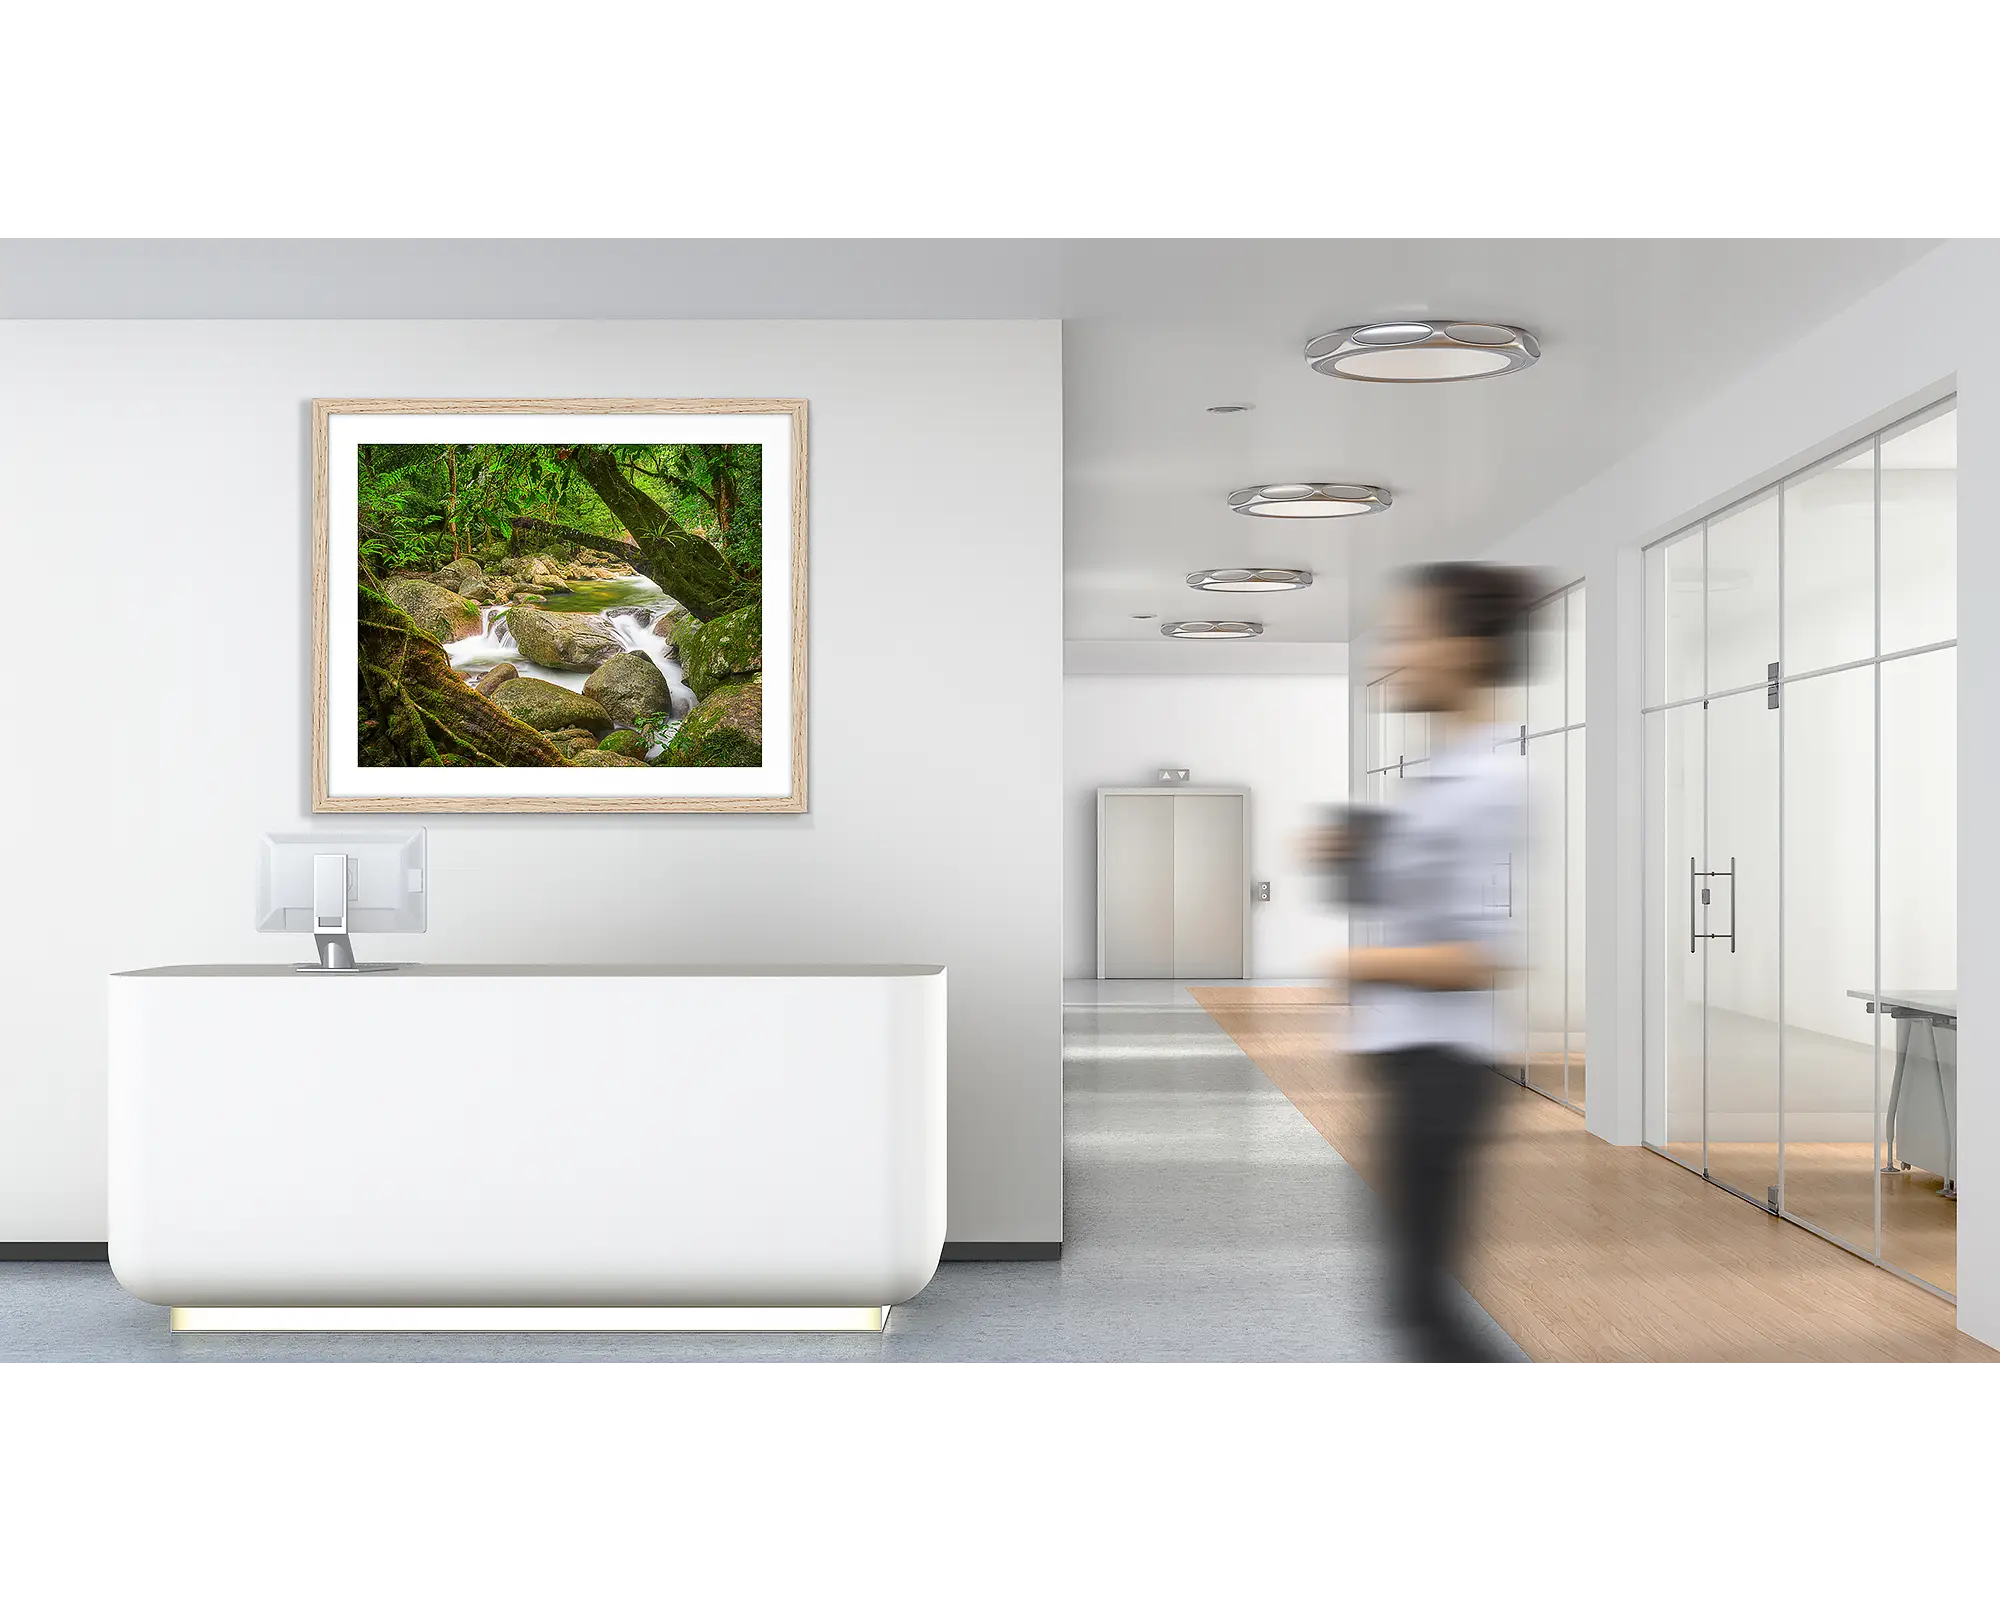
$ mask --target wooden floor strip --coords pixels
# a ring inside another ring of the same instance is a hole
[[[1715,1187],[1653,1152],[1610,1145],[1585,1132],[1580,1116],[1526,1090],[1508,1090],[1500,1129],[1486,1152],[1466,1286],[1506,1332],[1537,1361],[1995,1361],[2000,1352],[1956,1331],[1951,1304]],[[1314,989],[1192,988],[1193,995],[1344,1158],[1373,1184],[1374,1093],[1365,1070],[1338,1048],[1345,1011]]]

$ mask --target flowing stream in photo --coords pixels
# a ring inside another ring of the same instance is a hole
[[[620,640],[623,649],[642,651],[656,663],[666,680],[672,700],[673,727],[693,709],[696,701],[666,641],[653,632],[653,625],[673,604],[652,580],[636,574],[624,578],[570,580],[567,593],[550,593],[533,603],[550,613],[593,614]],[[505,622],[506,604],[480,607],[482,631],[446,647],[453,668],[469,680],[502,663],[511,663],[520,675],[542,679],[582,694],[589,672],[546,668],[522,657]]]

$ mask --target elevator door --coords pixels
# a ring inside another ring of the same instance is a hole
[[[1107,978],[1169,978],[1174,976],[1175,899],[1174,796],[1156,794],[1107,794],[1100,798],[1100,868],[1101,976]]]
[[[1242,795],[1190,795],[1173,797],[1174,861],[1173,976],[1184,979],[1243,977],[1244,924],[1247,897],[1244,855],[1244,801]]]
[[[1104,790],[1099,793],[1099,877],[1100,977],[1108,978],[1226,979],[1244,977],[1248,905],[1246,826],[1248,795],[1241,791]]]

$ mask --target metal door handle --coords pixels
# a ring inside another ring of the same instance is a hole
[[[1736,873],[1736,858],[1732,856],[1730,869],[1727,874],[1730,880],[1730,924],[1728,934],[1730,953],[1736,953],[1736,935],[1738,888]]]
[[[1730,868],[1726,871],[1697,871],[1694,857],[1690,857],[1689,908],[1690,954],[1694,953],[1697,939],[1728,939],[1731,954],[1736,953],[1737,889],[1737,861],[1732,855]],[[1731,884],[1730,925],[1726,933],[1695,932],[1696,878],[1728,878]]]

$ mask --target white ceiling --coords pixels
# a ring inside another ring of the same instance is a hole
[[[1241,616],[1264,622],[1273,643],[1347,640],[1353,575],[1390,562],[1475,551],[1594,475],[1718,388],[1916,259],[1935,241],[574,241],[14,241],[0,241],[0,317],[1060,317],[1066,320],[1067,636],[1075,640],[1156,639],[1158,623],[1131,617]],[[1464,384],[1404,388],[1327,379],[1306,369],[1299,352],[1309,336],[1343,324],[1428,313],[1525,325],[1541,338],[1543,362],[1523,374]],[[1325,524],[1267,522],[1228,513],[1222,498],[1234,486],[1301,479],[1377,482],[1396,496],[1389,513]],[[1260,596],[1202,596],[1184,586],[1190,569],[1246,564],[1307,566],[1318,575],[1311,590]],[[1246,400],[1257,409],[1231,418],[1208,415],[1206,405]],[[1256,643],[1185,648],[1256,650]]]
[[[1085,273],[1071,272],[1072,321],[1066,332],[1067,635],[1075,640],[1156,638],[1159,623],[1132,617],[1239,617],[1262,622],[1270,642],[1350,639],[1353,578],[1389,563],[1475,553],[1605,468],[1706,397],[1914,260],[1930,242],[1419,241],[1092,245]],[[1299,353],[1310,336],[1346,324],[1422,314],[1521,324],[1539,336],[1544,358],[1524,373],[1460,384],[1399,386],[1330,379],[1307,369]],[[1225,509],[1227,490],[1259,482],[1305,480],[1380,483],[1396,497],[1387,513],[1318,523],[1251,519]],[[1304,566],[1317,573],[1311,590],[1255,596],[1202,595],[1184,585],[1189,570],[1234,565]],[[1229,417],[1207,414],[1208,404],[1250,401],[1258,409]],[[1192,644],[1187,649],[1257,649],[1257,645]]]

